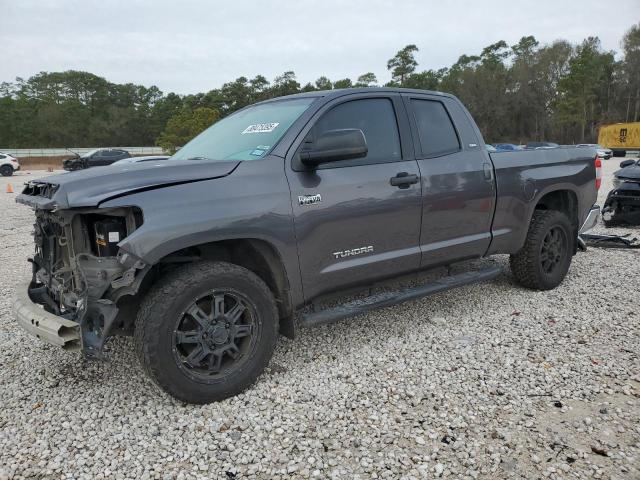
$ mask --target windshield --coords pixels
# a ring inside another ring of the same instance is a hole
[[[299,99],[284,100],[261,104],[246,108],[217,122],[188,143],[175,154],[172,159],[253,160],[262,158],[280,139],[297,118],[308,108],[315,98],[297,98]]]

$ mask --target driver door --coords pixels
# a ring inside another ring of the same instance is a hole
[[[352,286],[370,284],[375,280],[393,276],[420,268],[420,254],[419,246],[421,213],[420,172],[412,152],[408,121],[400,97],[389,93],[348,95],[339,98],[320,109],[290,150],[287,163],[287,177],[290,185],[304,295],[307,301],[322,294]],[[328,130],[361,129],[366,139],[368,150],[366,157],[325,163],[311,169],[300,164],[299,152]]]

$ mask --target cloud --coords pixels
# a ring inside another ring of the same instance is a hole
[[[114,82],[156,85],[166,92],[191,93],[209,90],[240,76],[264,75],[270,79],[287,70],[294,70],[302,84],[323,75],[333,79],[353,78],[372,70],[382,82],[389,79],[385,62],[406,44],[415,43],[420,49],[418,55],[419,69],[438,68],[451,65],[462,54],[477,54],[484,46],[502,39],[513,45],[523,35],[533,35],[543,44],[561,37],[575,43],[589,36],[599,36],[605,49],[619,50],[620,37],[640,15],[638,0],[618,0],[614,9],[602,0],[550,1],[421,1],[352,0],[348,3],[335,0],[192,1],[144,0],[118,1],[48,1],[22,0],[18,2],[4,2],[0,8],[3,27],[0,31],[0,81],[12,81],[16,76],[27,77],[40,71],[83,70],[98,74]]]

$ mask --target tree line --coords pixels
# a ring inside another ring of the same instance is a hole
[[[622,37],[619,60],[613,51],[604,51],[598,37],[590,37],[577,44],[559,40],[543,46],[532,36],[524,36],[514,46],[500,41],[486,47],[476,54],[460,56],[456,63],[447,68],[419,70],[416,55],[419,50],[418,45],[407,45],[386,63],[393,79],[384,86],[401,87],[449,92],[459,97],[471,112],[488,142],[525,142],[531,140],[546,140],[561,143],[596,142],[598,125],[617,122],[640,121],[640,23],[630,28]],[[25,80],[21,78],[0,84],[0,148],[91,146],[161,145],[169,151],[183,144],[212,123],[249,104],[265,99],[313,90],[378,86],[378,78],[370,71],[354,80],[347,78],[332,81],[324,75],[312,83],[301,84],[293,71],[285,72],[269,82],[262,74],[252,78],[240,77],[206,93],[183,95],[163,92],[155,86],[148,87],[132,84],[116,84],[89,72],[68,71],[64,72],[42,72]]]

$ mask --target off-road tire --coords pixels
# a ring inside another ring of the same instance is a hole
[[[8,177],[13,175],[14,171],[13,167],[10,165],[3,165],[1,166],[0,167],[0,174],[5,177]]]
[[[561,212],[553,210],[536,210],[533,215],[524,245],[517,253],[510,256],[510,268],[517,282],[527,288],[538,290],[550,290],[559,285],[565,277],[570,265],[575,247],[574,229],[566,215]],[[541,260],[542,245],[546,235],[554,228],[559,228],[564,234],[566,243],[562,257],[555,270],[549,273],[545,272]]]
[[[134,336],[137,353],[140,362],[147,375],[161,388],[174,397],[188,403],[203,404],[221,400],[240,393],[255,382],[268,364],[274,350],[278,334],[278,315],[273,294],[264,282],[252,272],[242,267],[224,262],[199,262],[178,268],[159,280],[146,295],[141,305],[136,319]],[[260,327],[255,346],[238,370],[227,373],[213,383],[205,383],[194,380],[182,371],[174,356],[174,325],[193,299],[204,293],[224,288],[231,288],[249,298],[254,305]]]

